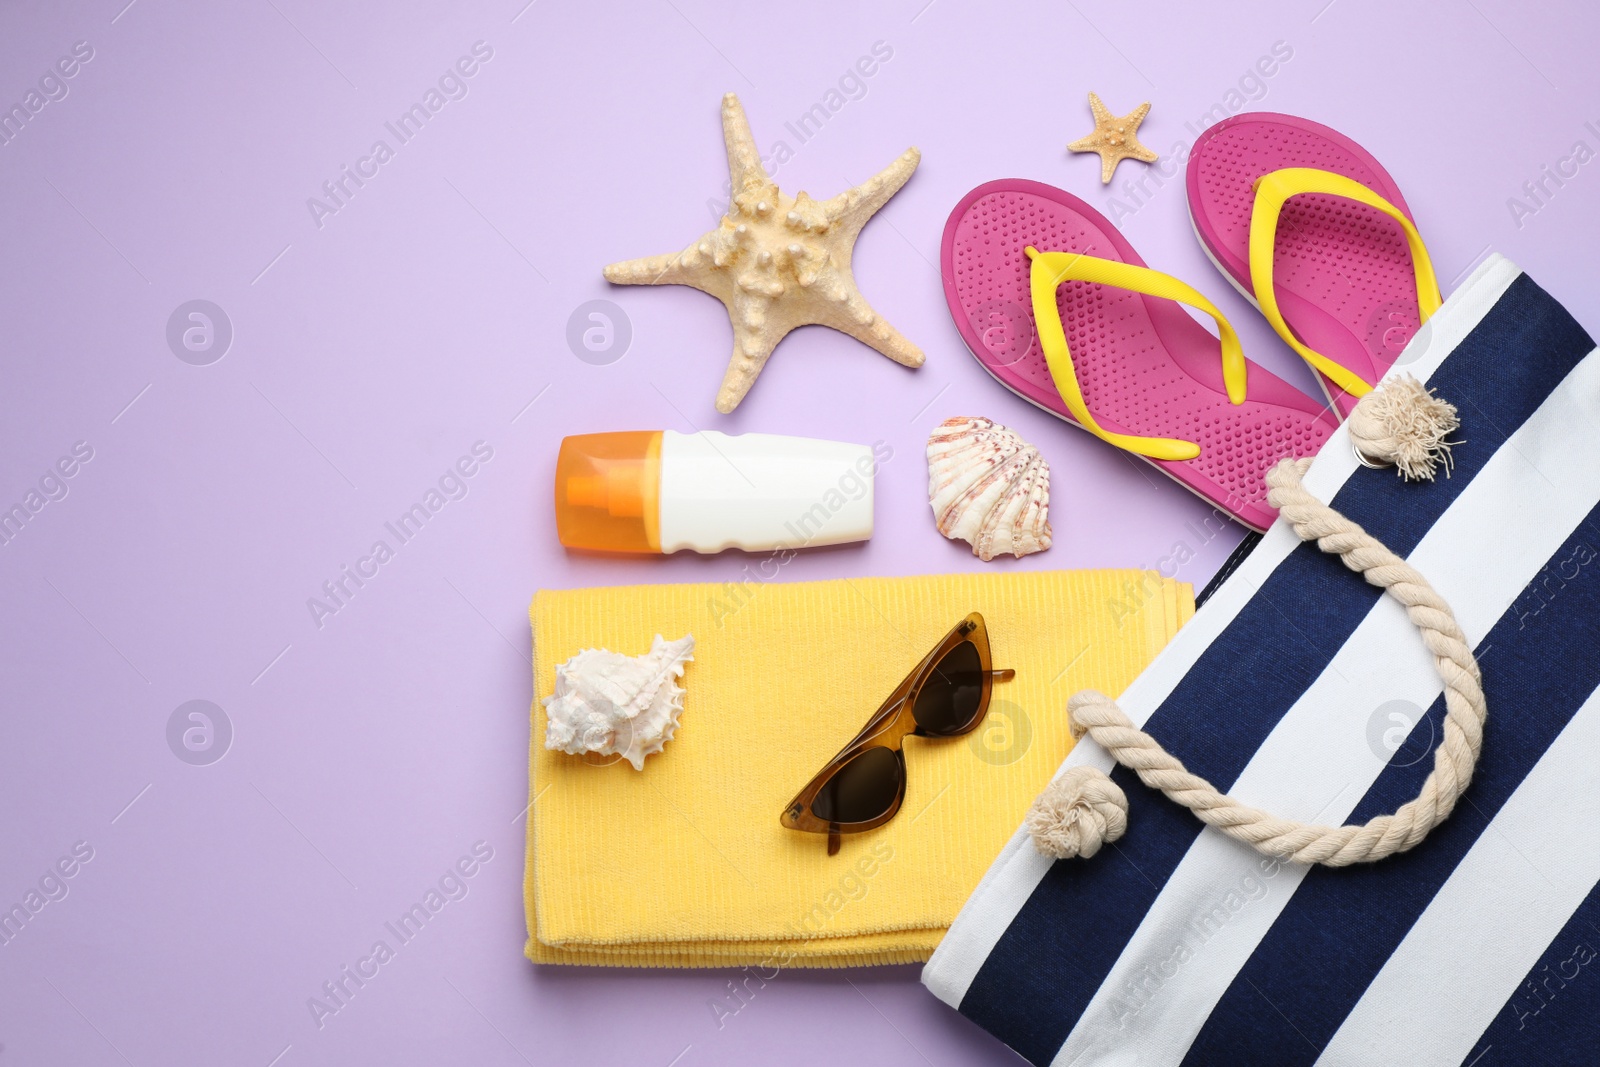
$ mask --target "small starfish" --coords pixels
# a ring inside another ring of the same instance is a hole
[[[1120,118],[1112,116],[1095,93],[1090,92],[1088,98],[1096,125],[1091,134],[1069,144],[1067,150],[1075,152],[1097,152],[1102,158],[1102,184],[1108,184],[1118,163],[1126,157],[1149,163],[1158,159],[1157,154],[1143,146],[1134,135],[1149,110],[1151,104],[1144,102],[1128,115]]]
[[[925,355],[874,312],[860,294],[850,269],[854,243],[865,222],[908,180],[921,158],[914,146],[869,181],[825,201],[814,201],[802,190],[792,199],[778,189],[766,172],[737,95],[728,92],[722,102],[722,123],[731,180],[730,206],[719,225],[679,253],[615,263],[604,268],[604,277],[616,284],[686,284],[716,297],[726,305],[735,332],[734,350],[715,404],[719,412],[729,413],[741,402],[780,339],[801,325],[820,324],[842,331],[907,367],[920,367]]]

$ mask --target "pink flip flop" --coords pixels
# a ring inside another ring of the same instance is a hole
[[[1265,471],[1284,456],[1313,456],[1338,423],[1320,404],[1242,357],[1231,325],[1203,296],[1175,278],[1150,270],[1112,224],[1089,204],[1057,188],[1019,178],[979,185],[956,205],[945,227],[940,257],[945,293],[955,324],[976,358],[1001,384],[1033,404],[1144,458],[1183,485],[1254,529],[1265,529],[1276,516],[1266,502]],[[1220,340],[1184,312],[1178,301],[1206,311],[1218,322]]]
[[[1198,239],[1222,274],[1261,310],[1280,335],[1308,361],[1341,418],[1389,369],[1423,321],[1439,306],[1438,286],[1407,206],[1394,180],[1368,152],[1339,132],[1303,118],[1265,112],[1239,114],[1210,127],[1195,141],[1187,167],[1188,206]],[[1258,259],[1251,260],[1252,238],[1258,243]],[[1260,299],[1264,287],[1273,299]]]

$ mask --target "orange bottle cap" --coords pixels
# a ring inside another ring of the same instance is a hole
[[[594,551],[660,553],[659,511],[661,431],[641,431],[576,435],[563,438],[558,456],[555,483],[555,504],[559,540],[568,548]]]

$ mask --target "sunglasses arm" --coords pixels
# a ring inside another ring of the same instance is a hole
[[[998,669],[989,672],[990,677],[997,682],[1003,682],[1013,680],[1016,673],[1014,669]]]

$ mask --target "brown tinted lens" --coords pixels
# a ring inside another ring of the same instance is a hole
[[[869,822],[887,813],[895,804],[903,785],[903,767],[896,753],[889,748],[875,747],[863,750],[840,767],[821,789],[811,803],[811,811],[818,818],[828,822],[844,824]]]
[[[914,719],[924,732],[932,734],[955,734],[970,726],[976,717],[982,695],[983,667],[977,648],[971,641],[962,641],[943,656],[929,672],[918,691],[913,708]]]

